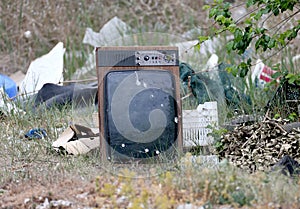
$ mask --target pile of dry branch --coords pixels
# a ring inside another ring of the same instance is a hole
[[[221,147],[217,150],[219,157],[228,159],[233,165],[251,172],[258,170],[265,171],[269,170],[274,165],[284,156],[288,155],[296,160],[300,160],[300,123],[289,123],[285,120],[266,120],[261,122],[257,122],[251,125],[242,125],[235,128],[235,129],[221,136]]]

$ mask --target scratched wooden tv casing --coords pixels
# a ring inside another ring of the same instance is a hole
[[[172,144],[172,148],[182,152],[182,121],[180,91],[179,63],[178,58],[178,48],[170,46],[119,46],[117,47],[100,47],[96,48],[96,62],[98,82],[98,101],[100,140],[100,148],[102,160],[112,160],[118,162],[127,162],[133,160],[142,160],[150,158],[159,158],[160,153],[169,149],[167,144]],[[147,104],[152,105],[155,109],[160,105],[164,108],[163,102],[168,106],[172,107],[172,97],[174,100],[174,110],[170,110],[170,114],[164,109],[156,111],[158,118],[163,117],[158,113],[166,113],[166,120],[162,121],[154,118],[151,124],[151,116],[145,117],[137,117],[138,121],[130,121],[133,116],[126,116],[131,112],[121,109],[130,107],[134,115],[139,115],[143,116],[144,113],[140,106],[143,105],[148,110]],[[150,129],[156,124],[161,122],[167,124],[164,130],[158,129],[157,130],[147,130],[147,126]],[[158,137],[157,140],[148,141],[148,135],[155,138],[155,133],[161,130],[163,139]],[[130,91],[134,91],[139,92],[132,98],[125,98],[131,96]],[[131,79],[136,79],[134,85],[125,83]],[[161,150],[154,150],[154,147],[160,147],[160,143],[163,144]],[[162,101],[151,100],[154,96]],[[142,130],[137,131],[136,126],[140,126]],[[166,138],[169,142],[162,141]],[[129,150],[123,152],[123,148]],[[127,115],[120,117],[123,113]],[[119,120],[125,120],[120,122],[115,122]],[[174,138],[169,139],[169,135]],[[166,96],[160,96],[160,93]],[[166,83],[166,87],[162,86]],[[139,99],[139,95],[143,97]],[[128,100],[132,100],[130,104]],[[140,88],[135,90],[135,87]],[[144,99],[149,99],[149,102]],[[149,145],[149,150],[146,145]],[[133,129],[131,132],[127,131]]]

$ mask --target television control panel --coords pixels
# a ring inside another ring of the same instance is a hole
[[[138,66],[163,66],[176,65],[176,53],[163,51],[136,51],[135,54],[135,64]]]
[[[179,66],[178,50],[167,49],[163,50],[157,49],[158,50],[146,49],[137,49],[135,50],[122,50],[118,49],[114,50],[99,50],[97,53],[97,67],[119,67],[146,66],[144,67],[151,66]]]

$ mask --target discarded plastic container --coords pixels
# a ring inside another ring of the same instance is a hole
[[[46,129],[40,128],[35,128],[30,130],[25,134],[25,138],[32,139],[42,139],[47,136],[47,134],[45,130]]]
[[[10,98],[14,98],[17,94],[17,86],[15,82],[10,78],[9,77],[2,74],[0,74],[0,88],[3,88],[5,92],[9,97]]]
[[[212,129],[208,127],[209,125],[213,127],[218,127],[218,115],[217,102],[206,102],[203,104],[199,104],[196,110],[182,110],[183,134],[183,143],[184,147],[191,147],[199,145],[200,146],[205,146],[209,145],[213,143],[214,137],[207,135],[212,132]]]

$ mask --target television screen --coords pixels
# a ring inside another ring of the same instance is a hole
[[[177,139],[178,135],[178,109],[176,101],[176,92],[174,75],[170,72],[166,70],[160,70],[156,69],[145,69],[141,70],[111,71],[106,74],[104,81],[104,121],[105,138],[106,142],[108,159],[113,160],[120,161],[131,159],[143,159],[156,157],[172,150]]]

